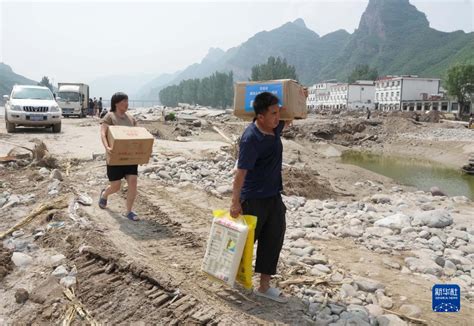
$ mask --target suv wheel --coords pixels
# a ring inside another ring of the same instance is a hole
[[[11,123],[6,120],[6,128],[8,133],[12,133],[15,132],[16,128],[15,124]]]
[[[57,133],[61,132],[61,123],[57,124],[54,124],[52,127],[52,129],[53,133]]]

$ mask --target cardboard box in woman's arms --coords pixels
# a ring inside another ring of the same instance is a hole
[[[154,137],[145,128],[141,127],[109,126],[108,129],[107,138],[109,145],[112,149],[112,154],[107,153],[107,165],[130,165],[147,164],[151,156],[153,147]]]
[[[234,91],[234,115],[245,120],[252,120],[255,116],[253,105],[253,101],[257,95],[263,92],[268,92],[272,93],[278,97],[282,108],[280,116],[281,120],[305,119],[307,116],[307,110],[306,97],[304,87],[294,80],[286,79],[278,80],[251,82],[240,82],[235,84]]]

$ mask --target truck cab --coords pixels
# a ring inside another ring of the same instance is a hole
[[[72,116],[85,117],[86,115],[89,98],[89,86],[81,83],[58,83],[58,90],[56,94],[56,100],[59,106],[61,107],[63,116],[66,117]]]

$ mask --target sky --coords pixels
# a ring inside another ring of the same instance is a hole
[[[193,1],[119,1],[115,0],[93,1],[47,1],[0,0],[0,61],[10,65],[15,72],[35,80],[40,80],[42,76],[48,76],[55,84],[59,81],[89,82],[99,77],[114,75],[133,75],[171,73],[185,68],[190,64],[201,61],[211,47],[218,47],[225,50],[240,44],[258,32],[276,28],[289,21],[302,17],[309,28],[321,35],[343,28],[351,33],[357,28],[361,16],[369,0],[283,1],[228,1],[224,0],[211,2]],[[427,15],[431,27],[443,31],[463,30],[469,32],[474,31],[474,0],[411,0],[410,2]]]

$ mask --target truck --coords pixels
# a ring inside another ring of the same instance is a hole
[[[89,99],[89,86],[83,83],[58,83],[58,90],[56,94],[56,100],[58,104],[62,110],[62,116],[67,117],[72,116],[85,117],[87,112]]]

